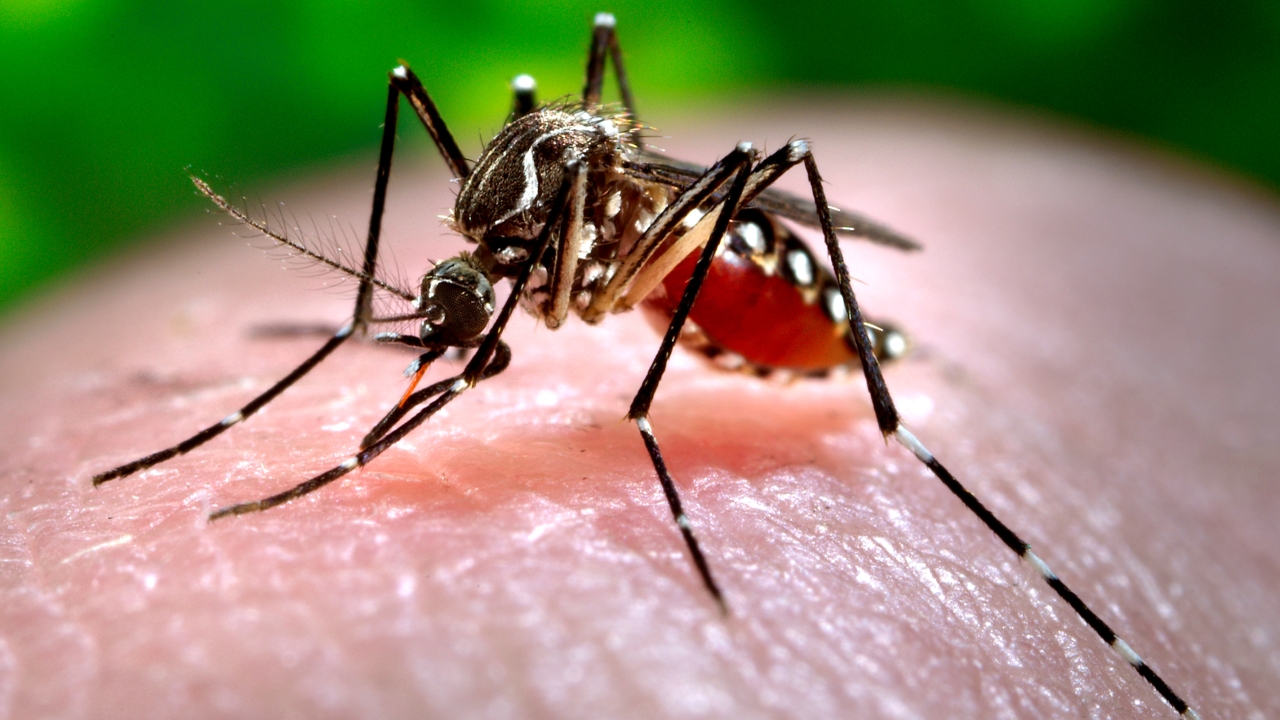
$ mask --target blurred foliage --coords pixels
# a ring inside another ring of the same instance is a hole
[[[590,19],[597,10],[614,11],[642,110],[798,85],[837,88],[871,85],[957,91],[1051,110],[1156,139],[1280,186],[1280,4],[1270,0],[1224,0],[1213,5],[1182,0],[998,0],[798,1],[781,9],[761,0],[633,0],[541,3],[511,0],[428,1],[238,0],[199,4],[130,0],[3,0],[0,4],[0,307],[72,266],[91,261],[178,212],[203,207],[184,178],[187,167],[250,185],[354,153],[371,158],[379,136],[386,70],[402,57],[420,73],[467,150],[479,149],[476,132],[494,130],[509,108],[508,79],[519,71],[537,76],[545,99],[579,91]],[[421,133],[404,133],[423,154]]]

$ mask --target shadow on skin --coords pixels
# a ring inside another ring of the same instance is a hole
[[[259,415],[189,455],[93,490],[90,475],[172,443],[232,411],[319,346],[313,338],[254,338],[248,329],[265,322],[341,322],[351,300],[250,251],[210,217],[163,245],[104,269],[8,320],[0,347],[0,456],[4,456],[0,632],[0,717],[276,716],[755,717],[1176,717],[1152,690],[910,456],[880,439],[861,381],[777,385],[710,371],[679,350],[655,402],[652,422],[733,614],[722,619],[691,568],[635,429],[621,421],[659,339],[636,314],[550,333],[517,314],[506,336],[516,355],[510,371],[476,389],[364,470],[305,499],[262,514],[206,523],[209,510],[276,492],[341,461],[403,390],[404,354],[350,344]],[[1206,718],[1277,716],[1280,551],[1273,539],[1280,425],[1274,369],[1280,361],[1280,218],[1270,198],[1121,146],[967,108],[884,102],[735,113],[690,124],[664,144],[675,156],[706,163],[745,138],[774,149],[796,134],[812,137],[831,198],[921,238],[927,250],[912,256],[846,243],[866,312],[903,323],[921,349],[887,376],[909,426],[980,497],[1018,532]],[[424,173],[401,162],[392,180],[385,237],[408,277],[456,249],[435,219],[452,201],[436,162]],[[291,206],[363,225],[372,179],[370,168],[295,190]]]

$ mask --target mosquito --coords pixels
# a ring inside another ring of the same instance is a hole
[[[649,418],[650,407],[676,343],[692,348],[722,367],[757,374],[820,376],[839,369],[861,369],[880,430],[912,453],[1011,550],[1037,570],[1048,585],[1182,717],[1199,715],[1012,530],[970,493],[902,423],[879,366],[904,354],[909,344],[906,335],[889,324],[864,320],[837,237],[845,234],[907,251],[919,248],[915,242],[867,218],[829,207],[810,143],[799,139],[766,156],[742,142],[709,168],[676,161],[647,149],[624,68],[613,15],[602,13],[595,18],[581,101],[537,104],[533,79],[522,75],[513,82],[514,106],[510,119],[474,162],[466,160],[420,79],[403,63],[391,71],[374,195],[362,267],[353,268],[318,253],[242,213],[196,177],[197,188],[233,218],[359,281],[352,317],[296,369],[240,409],[176,445],[94,476],[95,486],[141,471],[197,448],[260,410],[354,336],[394,323],[417,323],[417,333],[381,332],[374,339],[420,353],[405,373],[413,379],[407,393],[366,433],[356,453],[329,470],[278,494],[216,510],[210,520],[265,510],[314,492],[374,460],[469,389],[505,371],[513,355],[501,336],[518,304],[549,328],[558,328],[573,314],[590,324],[639,306],[666,326],[661,345],[626,414],[638,429],[697,574],[722,612],[728,608],[684,509]],[[461,187],[448,224],[475,246],[425,272],[415,292],[401,288],[378,277],[379,242],[401,97],[408,101]],[[472,352],[463,372],[418,390],[417,385],[431,364],[452,349]],[[821,230],[832,271],[828,271],[783,219]],[[770,187],[784,172],[803,165],[812,197],[795,196]],[[409,305],[405,313],[378,317],[373,300],[377,291]],[[601,103],[608,59],[622,98],[621,109]],[[495,284],[510,281],[508,298],[497,308]]]

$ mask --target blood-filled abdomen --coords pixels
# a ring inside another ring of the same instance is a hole
[[[799,238],[766,213],[751,209],[739,212],[717,254],[690,313],[691,325],[682,333],[681,342],[730,367],[741,367],[761,373],[779,369],[805,375],[821,375],[837,367],[856,364],[858,359],[849,331],[846,312],[836,281]],[[697,262],[699,251],[686,257],[642,303],[648,316],[665,327],[671,318]],[[882,333],[871,331],[878,355],[892,355],[884,351]],[[894,331],[892,340],[905,348],[905,338]]]

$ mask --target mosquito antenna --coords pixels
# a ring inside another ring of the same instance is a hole
[[[376,277],[371,277],[360,271],[349,267],[290,238],[283,234],[271,230],[265,223],[255,220],[237,208],[216,192],[200,178],[192,176],[192,180],[198,190],[234,219],[252,228],[279,243],[327,267],[341,272],[358,280],[366,280],[373,285],[391,294],[410,302],[415,301],[415,295]]]

